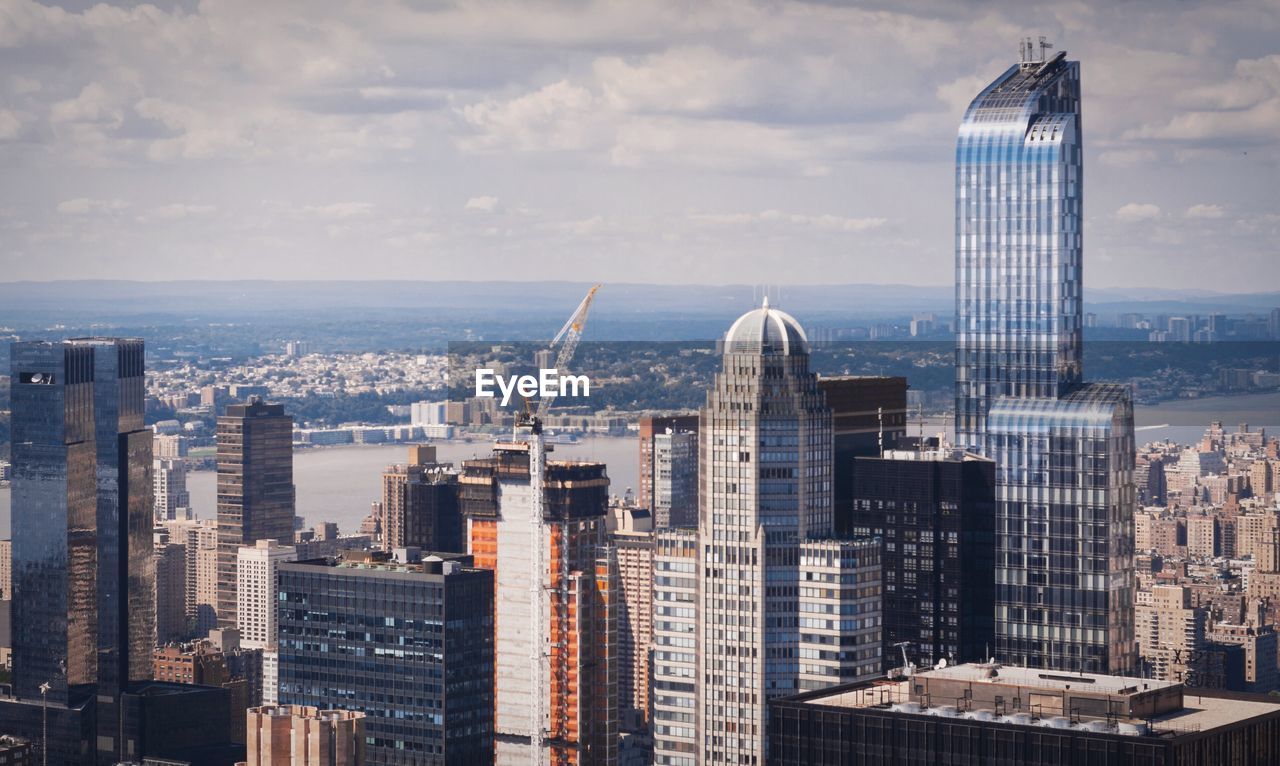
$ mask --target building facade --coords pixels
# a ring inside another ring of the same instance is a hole
[[[273,539],[283,545],[292,544],[294,535],[295,495],[292,462],[292,419],[280,404],[265,404],[256,400],[246,404],[231,404],[217,421],[217,507],[218,573],[217,614],[220,626],[231,627],[237,625],[236,564],[239,548],[262,539]]]
[[[609,547],[606,518],[609,481],[603,463],[543,461],[542,519],[534,516],[532,469],[541,438],[531,433],[527,442],[497,444],[491,457],[464,462],[460,481],[463,507],[468,523],[470,551],[479,567],[493,570],[495,586],[495,720],[498,764],[523,764],[542,757],[552,764],[612,764],[617,758],[618,706],[618,620],[621,598],[615,551]],[[548,652],[534,651],[540,641],[551,645]],[[545,752],[535,755],[538,740]],[[543,547],[536,552],[530,540]]]
[[[697,483],[698,415],[673,415],[669,416],[643,416],[639,424],[640,467],[637,503],[640,507],[649,510],[657,529],[697,525]]]
[[[697,726],[697,681],[699,670],[699,650],[697,611],[699,602],[698,535],[695,529],[656,530],[653,563],[653,618],[652,691],[653,763],[657,766],[695,766],[699,761]]]
[[[381,553],[350,552],[347,558],[280,563],[279,570],[278,696],[280,704],[363,711],[368,763],[405,766],[427,763],[452,764],[493,763],[494,616],[493,573],[472,567],[470,558],[456,554],[422,554],[410,551],[402,562]]]
[[[237,624],[240,634],[240,644],[246,648],[263,649],[274,647],[276,642],[277,584],[278,567],[280,563],[297,560],[295,547],[281,545],[274,539],[257,540],[256,545],[240,547],[237,556]]]
[[[994,643],[994,601],[995,561],[994,516],[995,496],[993,462],[954,450],[923,451],[888,451],[884,457],[857,457],[847,527],[852,538],[876,538],[881,540],[883,593],[882,670],[902,667],[903,648],[909,661],[926,668],[944,659],[952,663],[987,659]]]
[[[81,711],[82,719],[95,721],[96,733],[85,742],[86,725],[69,724],[73,729],[53,734],[56,763],[114,763],[128,754],[127,744],[121,740],[121,697],[131,684],[151,678],[150,656],[155,640],[151,431],[144,426],[144,348],[141,339],[78,339],[59,342],[23,342],[11,346],[12,478],[13,691],[16,697]],[[0,730],[4,728],[7,705],[0,706]],[[41,685],[48,684],[48,696],[41,695]]]
[[[701,763],[763,763],[767,700],[792,693],[810,683],[836,683],[874,675],[879,669],[879,554],[875,546],[822,540],[832,535],[832,414],[808,364],[809,347],[802,328],[790,315],[769,307],[767,303],[739,318],[725,335],[723,361],[700,417],[699,600],[696,611],[701,666],[696,680],[698,754]],[[865,573],[875,573],[875,582],[864,581]],[[852,587],[819,586],[825,581]]]
[[[366,765],[365,714],[361,712],[293,705],[288,706],[265,705],[247,710],[247,759],[236,766],[362,766]]]
[[[1055,669],[1113,673],[1133,670],[1133,571],[1134,449],[1131,399],[1127,387],[1084,383],[1082,364],[1082,220],[1083,161],[1079,64],[1026,42],[1021,60],[990,84],[971,103],[960,126],[956,152],[956,428],[958,445],[994,459],[997,466],[997,578],[996,657],[1012,663]]]

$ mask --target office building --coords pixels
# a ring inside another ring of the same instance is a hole
[[[915,764],[1030,766],[1217,766],[1227,761],[1236,766],[1262,766],[1275,763],[1280,751],[1280,701],[1264,696],[1188,688],[1177,682],[1082,673],[1065,674],[994,664],[967,664],[919,672],[903,681],[856,684],[815,691],[771,702],[769,763],[777,766]]]
[[[252,546],[240,547],[237,557],[237,625],[240,636],[240,644],[246,648],[263,649],[274,647],[276,641],[277,575],[279,563],[296,560],[296,551],[294,547],[281,545],[274,539],[259,540]]]
[[[383,531],[382,546],[385,551],[403,547],[416,547],[426,550],[460,552],[465,551],[464,524],[458,501],[458,474],[448,465],[437,463],[435,446],[411,446],[409,450],[407,463],[388,466],[382,477],[381,527]]]
[[[226,703],[228,707],[228,735],[231,742],[246,743],[246,710],[261,704],[262,668],[262,651],[240,647],[235,629],[213,630],[208,638],[185,643],[176,643],[156,648],[153,655],[154,680],[174,684],[217,687],[227,690]]]
[[[31,742],[21,738],[5,735],[0,735],[0,766],[32,766],[37,763],[36,759],[38,752],[32,748]]]
[[[879,674],[879,551],[873,543],[822,541],[832,534],[832,416],[816,378],[808,369],[809,349],[803,330],[792,316],[769,307],[767,302],[742,316],[730,327],[723,344],[723,361],[700,417],[700,478],[698,642],[701,648],[697,688],[698,744],[700,763],[763,763],[765,756],[766,701],[815,683],[838,683]],[[663,735],[655,734],[655,753]]]
[[[281,704],[364,711],[365,739],[369,764],[476,764],[493,762],[494,621],[493,573],[472,567],[472,558],[457,554],[425,554],[409,550],[398,561],[381,552],[350,553],[347,558],[280,563],[279,568],[278,696]]]
[[[247,759],[236,766],[362,766],[366,765],[365,714],[361,712],[294,705],[265,705],[247,710]]]
[[[856,457],[850,516],[846,526],[851,537],[880,539],[883,588],[882,670],[901,667],[904,650],[908,660],[926,668],[944,659],[952,663],[987,659],[994,642],[994,591],[995,541],[993,531],[995,494],[993,462],[969,454],[942,449],[931,451],[888,451],[884,457]]]
[[[685,526],[695,526],[697,522],[697,483],[698,415],[642,416],[639,423],[640,470],[637,502],[639,507],[649,510],[657,529]]]
[[[1236,645],[1244,648],[1244,674],[1240,690],[1258,694],[1266,694],[1280,689],[1280,670],[1277,666],[1277,634],[1274,626],[1269,624],[1257,624],[1257,619],[1248,624],[1238,624],[1230,622],[1219,622],[1210,626],[1205,635],[1206,640],[1211,647]]]
[[[817,381],[832,412],[833,442],[833,491],[832,496],[835,530],[838,536],[847,538],[850,534],[846,526],[852,504],[852,490],[857,457],[879,457],[884,451],[905,446],[908,422],[907,405],[908,379],[898,376],[821,376]]]
[[[694,766],[699,760],[697,725],[697,680],[699,664],[697,611],[699,598],[698,555],[698,535],[695,529],[656,530],[653,563],[653,613],[652,696],[653,763],[659,766]]]
[[[180,518],[190,518],[191,514],[189,494],[187,488],[187,464],[184,458],[171,458],[153,460],[154,506],[155,519],[157,523]]]
[[[256,400],[246,404],[231,404],[217,421],[217,498],[218,586],[217,614],[220,625],[231,627],[237,625],[236,604],[236,561],[239,548],[262,539],[273,539],[285,546],[293,542],[295,506],[292,460],[292,419],[279,404],[265,404]]]
[[[59,729],[51,730],[51,763],[117,762],[130,752],[121,738],[121,696],[132,683],[150,679],[150,653],[155,640],[154,573],[152,532],[151,431],[144,427],[144,348],[141,339],[79,339],[60,342],[22,342],[11,345],[12,477],[13,693],[19,702],[0,705],[0,731],[27,736],[20,702],[46,702],[62,709],[56,717]]]
[[[997,462],[997,514],[996,657],[1013,665],[1119,674],[1134,669],[1133,590],[1134,443],[1132,406],[1127,386],[1084,383],[1082,364],[1082,169],[1079,64],[1025,43],[1021,60],[984,89],[969,105],[959,130],[956,157],[956,428],[958,445]]]
[[[464,462],[460,482],[463,508],[468,521],[470,548],[477,566],[494,570],[496,615],[495,634],[495,724],[498,764],[526,764],[538,757],[532,749],[544,747],[543,757],[551,763],[612,764],[617,756],[618,722],[618,612],[621,604],[615,551],[609,547],[606,520],[609,480],[602,463],[544,461],[541,520],[535,518],[530,456],[539,441],[531,433],[528,441],[496,444],[492,456]],[[538,718],[546,722],[539,732],[530,723]],[[549,642],[549,652],[536,651],[539,642]]]

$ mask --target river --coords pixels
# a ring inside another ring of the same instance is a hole
[[[298,511],[311,525],[319,521],[336,521],[343,532],[357,530],[373,501],[380,499],[380,474],[387,465],[405,460],[406,448],[395,444],[300,451],[295,455],[294,464]],[[1230,432],[1240,422],[1249,422],[1254,429],[1265,427],[1272,434],[1280,433],[1280,392],[1173,401],[1135,410],[1138,444],[1168,439],[1188,445],[1198,441],[1211,420],[1221,420]],[[557,445],[554,457],[602,461],[607,465],[614,494],[621,494],[627,487],[638,488],[638,450],[636,438],[590,437],[575,445]],[[213,517],[215,506],[215,476],[211,471],[190,474],[188,483],[195,511],[199,517]],[[488,444],[483,442],[443,442],[438,445],[440,459],[451,463],[488,454]],[[8,537],[10,510],[10,490],[0,488],[0,533]],[[925,434],[932,434],[942,429],[943,423],[925,422]],[[907,433],[914,435],[917,427],[913,422]]]

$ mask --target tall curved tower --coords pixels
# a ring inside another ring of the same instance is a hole
[[[1082,144],[1079,64],[1060,54],[1047,61],[1026,60],[1012,67],[981,92],[969,106],[959,129],[956,151],[956,443],[971,449],[984,450],[985,419],[993,399],[1001,396],[1059,398],[1080,385],[1082,378]]]
[[[1082,382],[1082,140],[1080,66],[1060,53],[1048,59],[1027,40],[1020,63],[1008,69],[972,101],[959,128],[956,155],[956,443],[996,461],[996,657],[1006,663],[1051,669],[1125,674],[1134,668],[1133,590],[1134,431],[1130,394],[1125,386]]]

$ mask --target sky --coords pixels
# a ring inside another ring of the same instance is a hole
[[[1021,37],[1041,34],[1082,64],[1085,143],[1085,279],[1089,286],[1191,288],[1238,292],[1280,290],[1280,4],[1272,0],[1201,2],[807,2],[731,0],[615,0],[451,2],[236,0],[142,4],[0,0],[0,281],[67,279],[491,279],[724,284],[894,283],[944,285],[953,282],[953,166],[956,129],[968,101],[1016,60]]]

